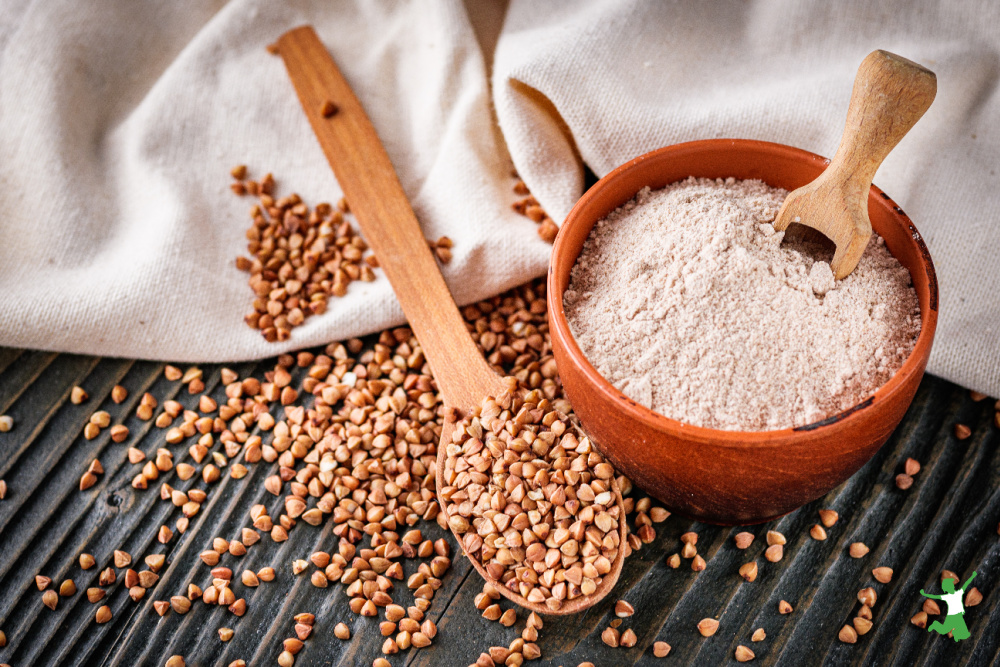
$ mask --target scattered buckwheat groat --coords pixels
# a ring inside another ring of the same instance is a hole
[[[96,623],[101,624],[106,623],[111,620],[112,616],[112,612],[109,606],[103,604],[97,611],[95,615],[95,619]]]
[[[881,583],[885,584],[890,582],[893,575],[893,569],[884,566],[873,569],[872,573],[874,578]]]
[[[743,565],[739,569],[739,573],[747,582],[751,582],[755,581],[758,573],[758,567],[756,561],[752,561]]]
[[[614,611],[616,616],[620,618],[626,618],[632,616],[634,613],[634,609],[631,604],[624,600],[620,600],[616,602]]]
[[[697,623],[697,629],[702,636],[707,637],[714,635],[718,629],[720,623],[716,620],[711,618],[705,618]]]
[[[839,515],[836,511],[828,509],[823,509],[818,511],[821,522],[827,529],[833,527],[839,519]]]
[[[431,250],[439,261],[443,264],[449,264],[452,258],[451,248],[453,247],[453,242],[448,236],[441,236],[437,241],[428,240],[428,245]]]
[[[336,104],[329,100],[326,100],[321,107],[320,111],[321,115],[325,118],[330,118],[339,112],[339,108]]]

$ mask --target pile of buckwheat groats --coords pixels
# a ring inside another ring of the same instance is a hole
[[[368,246],[346,217],[349,213],[347,201],[341,198],[337,204],[321,203],[311,208],[295,193],[275,199],[275,179],[269,172],[259,181],[248,179],[247,166],[241,165],[230,170],[234,180],[230,187],[236,195],[253,195],[259,199],[250,209],[251,227],[246,233],[250,258],[240,256],[236,260],[237,268],[250,274],[249,284],[255,295],[252,312],[243,319],[269,342],[289,340],[292,329],[302,324],[310,315],[325,313],[330,298],[346,296],[350,284],[355,281],[373,282],[378,262],[373,254],[366,254]],[[444,236],[435,241],[428,240],[429,247],[440,262],[447,264],[451,259],[452,240]]]
[[[330,298],[346,296],[350,283],[358,280],[372,282],[379,264],[376,257],[368,252],[368,246],[348,219],[349,205],[342,197],[335,206],[324,202],[310,208],[297,193],[275,198],[276,181],[270,172],[258,181],[248,178],[248,169],[244,164],[231,169],[233,192],[240,196],[250,195],[259,198],[249,211],[252,224],[246,234],[250,258],[241,256],[236,259],[237,268],[250,274],[249,284],[255,296],[251,312],[243,318],[251,328],[258,329],[268,342],[288,341],[292,330],[312,315],[326,312]],[[512,205],[513,210],[539,224],[538,235],[549,244],[554,241],[558,227],[531,195],[523,181],[517,179],[513,189],[521,198]],[[427,239],[429,249],[442,264],[448,264],[452,258],[453,241],[446,235],[435,240]]]
[[[178,508],[173,525],[161,525],[157,539],[165,545],[184,533],[224,473],[238,480],[256,463],[277,464],[277,471],[263,482],[270,494],[283,497],[283,512],[273,517],[260,503],[251,509],[247,524],[236,535],[216,537],[200,555],[213,580],[206,588],[191,582],[185,590],[158,591],[158,573],[168,562],[164,555],[146,555],[143,569],[133,568],[134,556],[119,550],[86,596],[96,605],[116,583],[123,582],[135,602],[154,595],[153,608],[161,615],[195,613],[201,604],[226,606],[236,620],[253,602],[253,589],[281,576],[307,576],[316,588],[342,583],[351,599],[345,613],[384,618],[378,628],[385,637],[383,655],[431,645],[438,629],[425,615],[452,561],[448,541],[424,539],[417,522],[433,520],[446,527],[434,490],[435,459],[444,410],[419,345],[407,327],[382,332],[370,349],[359,339],[331,344],[321,351],[282,355],[264,378],[242,377],[226,368],[219,374],[228,400],[218,403],[206,393],[202,370],[165,366],[165,378],[186,385],[189,395],[199,395],[196,411],[145,393],[135,413],[164,431],[163,445],[151,454],[130,446],[128,428],[112,424],[106,411],[95,411],[84,430],[88,440],[109,429],[113,441],[128,446],[128,460],[137,467],[131,484],[137,490],[157,488],[162,499]],[[584,595],[607,569],[617,547],[629,552],[654,538],[649,513],[661,522],[669,514],[643,498],[638,508],[628,496],[622,508],[634,514],[637,529],[623,546],[616,542],[620,509],[605,497],[616,472],[567,427],[573,417],[559,385],[548,336],[543,281],[538,280],[509,293],[462,309],[470,332],[490,363],[526,392],[500,399],[518,407],[522,441],[529,431],[536,451],[551,437],[548,459],[571,464],[573,481],[589,480],[587,506],[606,509],[609,520],[580,508],[605,530],[595,546],[588,533],[571,538],[562,510],[552,521],[562,565],[567,565],[563,587],[550,579],[546,600]],[[337,542],[332,549],[254,571],[239,569],[240,559],[260,542],[284,542],[297,524],[319,526],[330,522]],[[541,656],[536,640],[542,619],[532,615],[520,638],[505,650],[505,665]],[[287,667],[313,631],[314,616],[302,613],[276,662]],[[71,578],[50,591],[51,581],[40,575],[36,582],[49,608],[76,592]],[[483,607],[484,616],[513,626],[517,612],[493,602]],[[394,583],[405,581],[415,600],[409,609],[393,602]],[[84,491],[96,483],[104,468],[95,459],[83,473],[79,485]],[[94,622],[105,623],[112,617],[109,606],[98,607]],[[71,401],[80,405],[89,399],[84,388],[74,388]],[[219,627],[220,641],[229,641],[239,627]],[[100,560],[83,553],[79,567],[92,569]],[[121,402],[129,395],[120,385],[112,391],[112,400]],[[350,638],[346,624],[331,629],[336,637]],[[626,496],[632,485],[623,476],[616,481]],[[532,467],[529,461],[513,468],[522,475]],[[572,538],[580,553],[578,561],[567,545]],[[192,488],[188,481],[201,479],[205,489]],[[184,665],[181,656],[173,656],[167,665]],[[487,599],[500,597],[487,583]],[[297,367],[303,376],[299,384],[292,381]],[[421,560],[416,568],[407,567],[409,559]],[[504,441],[487,439],[495,447]]]
[[[247,232],[248,251],[254,258],[238,257],[236,267],[250,273],[249,284],[257,298],[253,301],[253,311],[244,318],[248,325],[260,331],[268,342],[288,340],[292,328],[302,324],[309,315],[324,313],[330,296],[344,296],[353,280],[373,281],[375,277],[372,268],[378,264],[370,254],[366,259],[367,245],[344,216],[349,207],[343,198],[336,208],[324,202],[312,209],[296,194],[274,199],[275,181],[269,172],[260,181],[246,180],[247,168],[241,165],[232,169],[232,190],[239,195],[250,194],[260,199],[249,211],[253,224]]]

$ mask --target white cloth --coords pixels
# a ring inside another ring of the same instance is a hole
[[[280,193],[299,192],[307,202],[335,201],[342,195],[303,113],[281,60],[264,49],[288,29],[312,22],[358,94],[386,146],[428,238],[450,235],[455,244],[453,261],[444,269],[453,293],[463,303],[486,298],[544,272],[550,248],[536,235],[534,223],[512,211],[511,163],[491,113],[485,62],[464,5],[459,2],[275,2],[271,0],[236,0],[213,7],[203,2],[128,2],[95,0],[84,7],[73,0],[21,4],[1,13],[0,96],[0,344],[105,355],[196,361],[223,361],[261,357],[375,331],[404,321],[387,279],[352,284],[346,298],[332,298],[327,314],[309,318],[284,345],[270,344],[242,321],[253,299],[245,274],[234,267],[235,256],[245,253],[251,199],[230,193],[230,168],[244,162],[258,178],[272,170]]]
[[[252,295],[232,260],[245,249],[248,201],[228,193],[230,167],[245,162],[256,175],[274,171],[281,192],[298,191],[308,202],[335,201],[341,194],[300,109],[280,60],[265,53],[264,46],[295,25],[313,24],[371,115],[429,238],[453,237],[455,257],[444,273],[460,304],[484,298],[545,272],[549,247],[537,238],[534,224],[511,211],[511,161],[552,218],[560,222],[582,192],[584,163],[599,175],[652,148],[697,138],[740,137],[782,142],[829,156],[836,150],[857,65],[868,52],[881,47],[927,65],[938,74],[938,100],[880,169],[875,181],[906,210],[926,239],[938,269],[942,311],[929,371],[987,393],[1000,394],[1000,185],[997,174],[1000,145],[1000,4],[989,0],[804,3],[797,0],[713,3],[513,0],[509,6],[487,0],[417,2],[232,0],[227,3],[140,3],[7,0],[0,25],[0,344],[95,354],[195,361],[248,359],[369,332],[403,321],[386,279],[356,284],[323,315],[311,318],[284,344],[269,344],[242,322]]]

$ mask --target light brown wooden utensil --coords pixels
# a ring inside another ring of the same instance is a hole
[[[774,223],[776,231],[784,231],[792,221],[816,229],[834,242],[836,249],[830,265],[835,277],[842,280],[856,268],[872,233],[868,212],[868,196],[874,175],[885,158],[930,106],[936,94],[936,77],[933,72],[909,60],[885,51],[877,50],[868,55],[861,63],[854,84],[846,124],[839,148],[829,166],[817,179],[789,194]]]
[[[358,99],[312,28],[304,26],[285,33],[278,41],[278,49],[310,123],[366,239],[389,280],[430,365],[446,407],[454,407],[465,413],[479,405],[486,396],[498,396],[504,389],[500,376],[491,369],[474,343],[434,259],[387,154]],[[587,608],[604,597],[618,579],[624,558],[625,520],[621,521],[619,556],[595,593],[566,603],[557,612],[531,602],[500,584],[496,586],[503,595],[524,607],[542,614],[568,614]],[[455,422],[445,421],[438,450],[437,483],[441,488],[446,446],[451,440]],[[488,580],[484,567],[474,558],[469,559],[479,573]],[[624,517],[624,509],[620,493],[615,496]]]

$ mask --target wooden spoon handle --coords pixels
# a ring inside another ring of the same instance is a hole
[[[400,304],[433,370],[438,386],[447,404],[464,407],[476,405],[486,396],[494,393],[499,381],[474,344],[429,248],[388,156],[362,106],[313,29],[305,26],[289,31],[278,40],[278,48],[308,119],[365,237],[394,289]],[[337,106],[331,115],[330,104]]]
[[[878,168],[891,151],[928,109],[936,95],[936,77],[934,73],[914,62],[883,50],[875,50],[861,62],[854,84],[844,132],[837,152],[828,171],[835,173],[858,188],[863,201],[867,201],[867,193]]]

